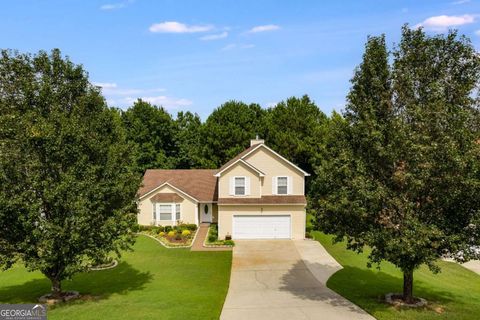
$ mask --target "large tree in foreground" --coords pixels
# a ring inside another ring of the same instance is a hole
[[[434,272],[440,271],[435,261],[445,254],[452,254],[457,260],[467,260],[476,257],[474,247],[480,245],[480,145],[478,103],[475,95],[480,77],[480,59],[469,41],[453,32],[446,35],[428,36],[421,30],[412,30],[404,26],[401,41],[390,57],[383,37],[372,37],[368,39],[363,61],[355,73],[344,116],[345,122],[337,121],[330,143],[330,158],[319,168],[317,186],[323,186],[324,194],[320,196],[318,220],[322,230],[335,235],[337,242],[346,238],[348,248],[360,252],[367,246],[371,248],[370,263],[379,263],[384,260],[389,261],[402,270],[404,277],[402,298],[408,303],[413,302],[413,273],[422,265],[426,265]],[[393,64],[389,66],[389,58],[393,58]]]
[[[62,297],[61,281],[70,277],[75,273],[86,269],[88,265],[104,260],[108,254],[128,248],[133,242],[132,227],[135,222],[135,196],[139,183],[139,177],[130,170],[133,159],[118,112],[107,107],[97,88],[91,85],[83,68],[63,58],[57,49],[48,54],[42,51],[34,56],[3,50],[0,59],[0,268],[7,269],[17,262],[23,263],[29,271],[40,270],[52,282],[52,296]]]

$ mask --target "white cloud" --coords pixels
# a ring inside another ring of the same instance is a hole
[[[110,83],[96,82],[91,83],[96,86],[101,87],[103,89],[112,89],[117,87],[117,84],[115,83]]]
[[[424,27],[425,29],[437,31],[443,31],[451,27],[455,27],[475,22],[475,15],[466,14],[459,16],[451,16],[445,15],[435,16],[428,18],[422,22],[414,26],[414,28]]]
[[[249,30],[248,33],[257,33],[261,32],[274,31],[280,29],[280,26],[272,24],[268,25],[266,25],[256,26]]]
[[[228,51],[234,49],[249,49],[255,47],[255,45],[251,44],[237,44],[233,43],[225,46],[220,50],[224,51]]]
[[[475,35],[480,36],[480,30],[477,30],[473,33],[475,33]]]
[[[191,100],[182,98],[176,98],[165,96],[161,95],[163,96],[149,96],[139,97],[144,101],[149,102],[149,103],[161,106],[167,109],[176,109],[181,107],[185,107],[190,105],[193,103]],[[139,99],[137,98],[127,97],[125,100],[127,103],[132,104]]]
[[[124,1],[115,3],[105,4],[101,6],[100,7],[101,10],[114,10],[121,9],[126,7],[134,2],[134,0],[126,0]]]
[[[459,5],[467,3],[468,3],[472,0],[459,0],[451,2],[451,4],[455,5]]]
[[[124,8],[126,5],[123,3],[115,3],[113,4],[106,4],[101,6],[100,9],[103,10],[112,10]]]
[[[167,21],[160,23],[152,24],[149,28],[150,32],[157,33],[189,33],[206,32],[212,30],[214,26],[208,25],[187,25],[179,22],[171,21]]]
[[[207,35],[199,38],[201,40],[206,41],[217,40],[225,38],[228,36],[228,32],[226,31],[223,32],[218,34]]]

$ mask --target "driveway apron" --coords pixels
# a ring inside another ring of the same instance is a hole
[[[349,319],[374,319],[373,317],[352,303],[326,287],[325,283],[329,276],[342,267],[328,254],[318,242],[306,240],[235,240],[236,245],[233,252],[232,270],[229,289],[221,316],[221,320],[287,319],[292,320],[299,319]]]

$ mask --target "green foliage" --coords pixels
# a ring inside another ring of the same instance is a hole
[[[389,56],[384,37],[369,37],[362,63],[353,78],[344,120],[335,117],[330,125],[332,132],[327,143],[328,157],[318,169],[317,198],[319,205],[318,222],[322,230],[335,235],[335,241],[346,239],[348,248],[360,252],[367,246],[373,248],[368,257],[371,264],[387,260],[402,270],[407,278],[418,268],[425,263],[432,271],[438,271],[437,259],[443,254],[462,252],[462,259],[476,257],[471,246],[480,245],[479,229],[480,215],[480,174],[479,115],[478,102],[474,96],[480,75],[480,59],[469,41],[453,32],[446,35],[428,36],[421,30],[412,30],[404,26],[400,44],[393,51],[393,65],[389,65]],[[404,295],[407,299],[411,297],[411,288],[404,287]]]
[[[171,238],[175,237],[177,233],[175,231],[171,230],[172,231],[168,231],[167,235],[170,239]]]
[[[225,240],[224,243],[225,245],[234,246],[235,244],[233,240]]]
[[[186,230],[193,231],[197,230],[197,225],[195,224],[181,224],[177,226],[181,229],[179,230]]]
[[[132,171],[133,158],[132,145],[128,142],[118,111],[108,109],[97,88],[91,85],[83,68],[62,57],[59,50],[54,50],[49,54],[42,51],[35,55],[24,54],[3,50],[0,59],[0,266],[6,270],[19,260],[30,270],[39,270],[52,281],[52,289],[56,295],[61,292],[60,282],[83,270],[94,261],[101,261],[110,253],[129,248],[134,240],[132,231],[135,227],[136,211],[135,197],[140,183],[140,177]]]
[[[292,97],[283,102],[278,103],[275,107],[268,109],[265,122],[266,133],[265,138],[267,145],[309,173],[313,173],[313,169],[318,159],[323,158],[325,141],[327,130],[328,118],[315,104],[306,94],[301,98]]]
[[[229,101],[217,108],[212,113],[207,119],[201,131],[201,141],[203,148],[203,157],[209,161],[208,167],[217,168],[224,164],[249,146],[249,141],[254,138],[256,134],[264,136],[264,121],[265,111],[258,104],[252,104],[248,105],[242,102],[233,101]]]
[[[127,134],[128,140],[134,142],[138,150],[136,161],[136,166],[141,174],[147,169],[160,168],[174,168],[176,163],[176,152],[175,139],[177,131],[176,125],[170,114],[161,107],[157,107],[139,99],[126,111],[122,114],[122,118]]]
[[[177,169],[206,168],[212,164],[208,159],[203,157],[203,146],[201,133],[203,125],[199,116],[190,112],[179,112],[175,121],[177,128],[177,133],[175,137],[176,145],[177,149],[176,162],[175,164]]]
[[[216,224],[211,224],[209,229],[208,236],[207,238],[208,242],[212,242],[212,243],[217,241],[218,239],[218,225]]]

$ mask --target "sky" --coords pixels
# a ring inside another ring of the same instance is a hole
[[[138,98],[160,105],[174,115],[179,111],[194,111],[204,119],[217,107],[229,100],[257,103],[266,108],[290,97],[308,94],[326,114],[343,109],[354,69],[361,61],[367,35],[378,35],[384,33],[390,46],[399,42],[401,25],[408,23],[412,28],[421,26],[430,34],[446,32],[451,27],[470,37],[476,49],[480,49],[480,0],[351,1],[249,0],[236,1],[218,0],[187,1],[135,0],[74,1],[0,0],[0,48],[16,49],[22,52],[34,52],[58,48],[75,63],[82,64],[89,73],[90,81],[101,87],[109,105],[126,109]]]

